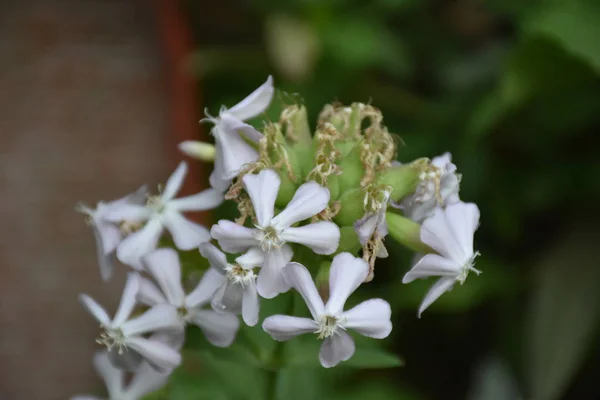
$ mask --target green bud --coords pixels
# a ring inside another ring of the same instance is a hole
[[[362,189],[358,188],[359,189],[353,189],[346,192],[340,197],[340,212],[335,216],[334,221],[340,226],[353,226],[355,221],[361,218],[365,215],[364,204],[365,194]]]
[[[281,121],[285,128],[286,136],[291,140],[306,145],[312,143],[312,137],[306,109],[304,106],[293,105],[284,109],[281,115]]]
[[[406,196],[415,192],[418,184],[419,184],[419,177],[421,169],[414,163],[404,165],[391,167],[380,174],[377,183],[389,186],[393,189],[390,198],[394,201],[399,201]]]
[[[275,203],[277,207],[284,209],[293,197],[297,189],[296,185],[289,177],[285,168],[279,169],[281,170],[276,171],[280,178],[281,182],[276,201]]]
[[[319,267],[315,280],[317,288],[321,289],[322,288],[328,288],[329,282],[329,275],[331,266],[331,262],[322,262]]]
[[[336,142],[336,148],[340,151],[341,157],[336,161],[341,171],[340,175],[331,176],[329,179],[330,182],[336,181],[339,189],[339,195],[341,195],[349,190],[360,187],[360,182],[364,174],[364,167],[360,157],[360,143],[356,141],[345,141],[341,142]]]
[[[348,252],[354,254],[360,250],[362,246],[356,233],[353,226],[344,226],[340,228],[341,237],[340,235],[340,241],[337,252]]]
[[[434,253],[434,251],[428,246],[421,242],[420,235],[421,226],[417,223],[409,219],[398,214],[387,212],[386,214],[386,218],[388,226],[389,235],[402,245],[416,252],[429,253]]]

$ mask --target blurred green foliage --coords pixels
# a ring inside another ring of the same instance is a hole
[[[305,104],[313,121],[325,102],[370,102],[382,110],[388,127],[403,139],[398,157],[402,162],[450,151],[463,176],[461,198],[478,204],[483,218],[474,242],[482,254],[476,267],[484,272],[445,295],[417,320],[415,311],[430,282],[400,283],[413,255],[388,242],[391,258],[379,261],[374,281],[362,289],[365,295],[387,298],[394,308],[394,331],[386,346],[405,360],[406,367],[376,372],[344,368],[328,371],[289,365],[277,378],[277,399],[451,399],[496,400],[513,398],[552,399],[600,399],[596,381],[600,367],[598,329],[600,310],[600,266],[594,248],[599,239],[597,205],[600,200],[600,142],[596,133],[600,126],[600,3],[596,0],[372,0],[226,0],[210,2],[187,0],[184,4],[196,37],[197,52],[190,57],[189,69],[197,76],[203,102],[212,112],[237,102],[273,73],[281,102]],[[245,391],[236,391],[234,382],[228,382],[234,397],[223,396],[211,375],[204,384],[190,378],[185,370],[179,371],[172,390],[207,388],[192,398],[265,398],[263,377],[247,376],[240,364],[235,371],[215,354],[201,356],[216,377],[223,370],[238,377]],[[252,395],[246,385],[257,388]]]

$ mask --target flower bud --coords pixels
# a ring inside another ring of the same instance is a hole
[[[285,136],[293,141],[307,145],[312,143],[312,137],[306,109],[304,106],[293,105],[285,108],[281,114],[280,121],[285,130]]]
[[[419,175],[421,171],[417,162],[412,162],[414,163],[396,166],[386,169],[379,177],[376,183],[390,186],[392,190],[390,197],[393,201],[397,202],[406,196],[415,192],[416,189],[419,182]]]
[[[178,146],[179,150],[188,156],[195,159],[202,161],[209,162],[213,162],[215,158],[215,146],[209,143],[198,141],[193,141],[189,140],[181,142]]]
[[[398,214],[387,212],[386,215],[386,219],[388,227],[389,235],[394,238],[397,242],[414,251],[424,253],[434,253],[434,251],[428,246],[421,242],[420,235],[421,226],[417,223],[409,219]]]
[[[353,227],[355,221],[363,217],[365,213],[364,206],[364,202],[365,194],[363,190],[359,188],[353,189],[346,192],[340,197],[340,210],[334,219],[337,224],[341,226],[348,226]]]
[[[362,246],[356,233],[354,227],[350,226],[344,226],[339,229],[341,234],[338,250],[338,252],[348,252],[354,254],[360,250]]]

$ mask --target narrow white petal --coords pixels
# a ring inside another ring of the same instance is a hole
[[[261,297],[268,298],[273,298],[279,294],[288,291],[290,287],[283,277],[282,268],[288,263],[289,259],[287,259],[286,253],[290,254],[283,249],[290,246],[284,245],[282,248],[270,250],[265,255],[265,262],[259,273],[257,280],[257,290]]]
[[[79,299],[82,304],[87,311],[103,326],[110,327],[111,325],[111,320],[105,309],[101,306],[94,300],[86,294],[79,295]]]
[[[199,247],[199,251],[202,256],[208,260],[211,267],[217,270],[222,274],[226,274],[226,268],[228,267],[228,263],[225,254],[218,249],[210,243],[202,243]]]
[[[269,76],[263,84],[240,102],[226,111],[228,113],[241,120],[246,120],[252,118],[265,111],[272,99],[274,91],[272,76]]]
[[[452,230],[455,234],[457,241],[461,248],[463,255],[470,257],[473,253],[473,240],[474,234],[478,227],[480,216],[480,212],[476,204],[459,202],[451,205],[447,205],[445,211],[448,222]]]
[[[78,395],[70,397],[70,400],[106,400],[104,399],[99,397],[87,395]]]
[[[423,300],[419,308],[418,315],[420,319],[422,312],[426,309],[436,300],[443,294],[448,291],[452,289],[456,281],[452,278],[440,278],[437,282],[433,284]]]
[[[104,254],[108,254],[114,252],[116,248],[120,242],[122,238],[122,234],[119,228],[115,223],[97,220],[94,220],[92,228],[93,228],[96,239],[97,246],[101,249]]]
[[[280,233],[279,237],[286,242],[298,243],[307,246],[317,254],[324,254],[326,255],[334,253],[338,248],[340,239],[340,231],[338,227],[335,223],[327,221],[321,221],[298,227],[291,227],[287,228]]]
[[[113,347],[107,353],[111,363],[116,368],[125,371],[133,372],[138,369],[143,360],[142,356],[140,356],[137,352],[133,351],[119,351],[118,347]]]
[[[179,258],[177,252],[170,248],[163,248],[154,251],[145,257],[144,261],[148,270],[152,275],[161,289],[169,303],[177,307],[184,305],[185,295],[182,285],[181,276],[181,268]]]
[[[254,281],[251,281],[244,289],[242,304],[242,317],[245,323],[249,326],[254,326],[257,324],[259,317],[260,302],[257,291],[256,285]]]
[[[113,254],[103,255],[105,254],[97,254],[98,262],[100,270],[101,277],[104,282],[108,281],[112,278],[114,271],[114,261],[115,255]]]
[[[223,152],[221,141],[217,140],[215,142],[215,148],[216,156],[214,164],[214,168],[209,178],[209,182],[212,187],[223,194],[229,186],[231,182],[231,178],[227,178],[225,173],[225,169],[222,156]]]
[[[167,303],[167,300],[161,292],[157,286],[148,279],[142,277],[140,280],[140,286],[137,297],[137,300],[141,303],[149,306],[153,306],[158,304]]]
[[[136,372],[125,391],[125,395],[124,398],[133,399],[141,399],[146,395],[151,393],[165,386],[168,381],[170,371],[162,372],[156,371],[149,363],[143,363]]]
[[[372,213],[367,215],[361,219],[355,222],[354,227],[355,231],[359,238],[360,243],[363,245],[372,237],[377,227],[378,217],[376,213]]]
[[[218,190],[211,188],[196,194],[172,200],[169,203],[169,208],[182,212],[187,211],[201,211],[213,209],[219,206],[224,200],[223,193]]]
[[[432,216],[428,217],[423,223],[421,227],[420,237],[422,242],[428,245],[444,257],[460,263],[464,262],[467,255],[464,253],[456,235],[451,226],[443,209],[437,207]]]
[[[136,273],[129,273],[127,279],[120,301],[120,303],[112,323],[113,327],[119,327],[129,318],[136,304],[136,300],[140,285],[140,276]]]
[[[103,219],[108,221],[115,222],[127,221],[132,222],[142,222],[147,220],[152,217],[153,212],[151,209],[143,205],[140,205],[128,203],[123,203],[118,206],[112,207],[103,214]]]
[[[335,256],[332,262],[329,279],[330,292],[330,296],[326,306],[327,312],[335,315],[342,312],[346,301],[351,294],[355,291],[366,278],[369,272],[369,268],[366,262],[360,258],[352,256],[350,253],[344,252]]]
[[[246,175],[242,178],[244,187],[251,200],[257,217],[258,225],[264,227],[269,225],[274,214],[274,207],[281,181],[275,170],[267,169],[261,171],[257,174],[252,174]]]
[[[241,256],[237,257],[235,260],[239,265],[246,269],[251,269],[255,267],[260,266],[264,263],[264,252],[258,247],[252,247],[245,253]],[[291,254],[290,257],[291,260]]]
[[[228,280],[219,286],[212,298],[211,302],[211,306],[214,311],[222,313],[227,312],[234,314],[240,314],[242,310],[242,301],[244,289],[241,285]]]
[[[225,282],[227,278],[221,274],[216,268],[209,268],[204,274],[202,278],[196,287],[185,299],[185,303],[188,308],[198,307],[209,302],[216,290],[220,286]]]
[[[162,215],[162,222],[171,235],[176,247],[182,250],[190,250],[197,247],[202,243],[210,241],[211,237],[208,229],[201,225],[193,222],[187,219],[179,213],[175,211],[168,211]]]
[[[191,140],[187,140],[179,143],[177,147],[181,152],[190,157],[199,160],[207,162],[212,162],[215,158],[215,146],[209,143],[200,141]]]
[[[182,348],[185,341],[185,329],[180,331],[173,331],[175,332],[168,331],[158,332],[151,335],[150,339],[154,341],[158,341],[165,344],[174,349],[179,351]]]
[[[138,335],[161,330],[178,331],[183,329],[182,323],[175,307],[169,304],[159,304],[152,307],[141,315],[130,320],[124,323],[121,327],[123,334],[127,337]]]
[[[436,254],[429,254],[424,256],[414,265],[410,271],[406,273],[402,281],[404,283],[410,283],[416,279],[434,276],[443,276],[452,278],[456,278],[460,271],[462,266],[455,261],[443,257]]]
[[[307,318],[303,318],[284,315],[274,315],[266,318],[263,323],[262,328],[266,332],[276,341],[286,341],[301,334],[315,332],[319,329],[319,325],[314,320]]]
[[[254,246],[256,246],[260,243],[253,237],[253,233],[257,230],[245,227],[226,220],[220,220],[217,225],[213,225],[210,232],[213,238],[218,241],[219,245],[223,251],[230,253],[237,253],[245,251]]]
[[[98,352],[94,355],[93,360],[94,369],[104,382],[110,398],[118,398],[123,391],[124,379],[125,377],[123,372],[114,366],[110,361],[107,352],[103,351],[104,352]]]
[[[255,130],[250,126],[234,118],[222,118],[213,130],[216,141],[220,144],[216,148],[217,153],[216,158],[221,158],[222,166],[222,174],[221,179],[231,179],[237,175],[245,166],[258,160],[259,155],[257,150],[242,138],[240,134],[250,130]]]
[[[182,185],[188,169],[187,163],[182,161],[168,179],[166,183],[163,191],[161,194],[161,200],[165,203],[174,198],[179,191]]]
[[[324,339],[319,355],[319,359],[323,367],[328,368],[334,367],[342,361],[346,361],[352,357],[355,351],[355,343],[351,336],[346,332],[340,329],[335,335]]]
[[[142,270],[143,266],[141,262],[141,258],[156,248],[159,239],[163,231],[163,226],[159,219],[153,218],[140,230],[129,235],[121,242],[117,248],[117,258],[123,263],[130,266],[135,269]]]
[[[155,370],[163,372],[169,371],[178,366],[181,362],[181,356],[178,352],[167,345],[158,341],[138,337],[135,337],[127,339],[126,344],[130,349],[140,354]]]
[[[212,310],[198,310],[190,320],[199,327],[203,332],[207,340],[212,344],[218,347],[229,347],[233,342],[239,326],[239,320],[235,315],[228,313],[219,313]]]
[[[319,213],[327,207],[330,197],[329,190],[321,186],[315,182],[311,181],[303,184],[297,190],[293,197],[284,210],[273,219],[273,225],[280,229],[286,228],[297,222],[302,221]]]
[[[388,336],[392,330],[391,315],[391,309],[389,303],[381,299],[372,299],[363,302],[351,309],[343,313],[342,316],[347,321],[342,325],[346,328],[352,329],[365,336],[378,339],[382,339]]]
[[[286,265],[283,269],[283,274],[286,281],[290,286],[297,290],[304,300],[310,311],[313,319],[317,320],[324,312],[325,305],[318,292],[310,273],[306,267],[301,264],[293,262]]]

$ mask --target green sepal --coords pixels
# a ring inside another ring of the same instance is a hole
[[[415,192],[420,180],[418,179],[421,172],[419,168],[412,163],[410,164],[391,167],[387,169],[378,177],[377,182],[379,184],[391,186],[392,190],[390,198],[395,202],[399,201],[406,196]]]
[[[390,212],[385,213],[388,226],[389,235],[399,243],[413,251],[424,253],[434,253],[434,251],[428,246],[421,242],[420,235],[421,226],[417,223],[403,216]]]
[[[360,188],[347,191],[340,197],[340,212],[335,216],[334,221],[340,226],[353,226],[355,221],[357,221],[365,215],[364,204],[365,192]]]

